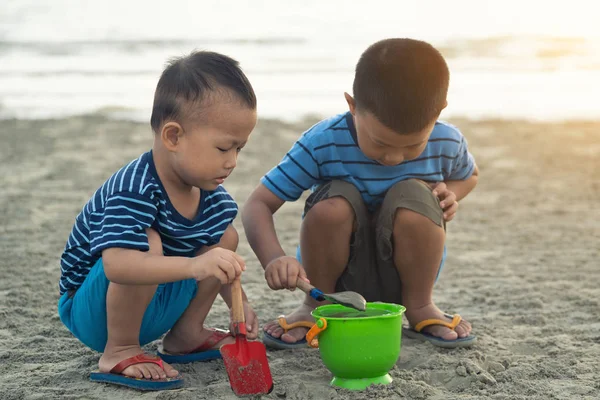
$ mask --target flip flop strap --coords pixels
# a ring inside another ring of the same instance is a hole
[[[278,323],[280,326],[284,331],[286,333],[290,330],[299,327],[311,328],[314,324],[314,322],[306,321],[299,321],[289,324],[287,322],[286,317],[282,316],[278,318]]]
[[[425,328],[429,326],[437,325],[444,326],[452,330],[454,330],[462,320],[461,316],[455,313],[452,317],[452,321],[448,322],[444,320],[438,319],[427,319],[415,325],[414,330],[417,332],[421,332]]]
[[[218,343],[226,337],[231,336],[231,332],[220,329],[212,328],[205,328],[213,333],[199,346],[189,353],[196,353],[205,351],[211,349]]]
[[[144,363],[150,363],[158,365],[162,369],[164,370],[163,362],[161,358],[142,353],[132,357],[123,360],[116,365],[111,369],[110,373],[116,374],[120,374],[128,367],[132,365]]]

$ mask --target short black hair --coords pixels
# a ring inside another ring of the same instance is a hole
[[[156,87],[151,118],[151,127],[157,134],[163,123],[169,120],[176,120],[193,116],[184,114],[192,112],[186,106],[192,106],[197,107],[204,104],[209,95],[221,89],[226,89],[236,96],[242,104],[251,109],[256,109],[257,101],[254,91],[248,79],[241,69],[237,61],[225,55],[208,51],[195,51],[187,56],[171,59],[162,74]]]
[[[435,119],[445,106],[449,82],[449,72],[448,67],[441,53],[428,43],[417,40],[402,38],[393,38],[380,41],[370,46],[361,56],[356,67],[353,91],[357,109],[370,112],[383,124],[399,133],[413,133],[421,130]]]

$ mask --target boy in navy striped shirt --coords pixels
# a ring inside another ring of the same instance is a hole
[[[374,44],[363,53],[356,67],[353,96],[344,94],[350,111],[319,122],[303,134],[278,165],[265,175],[247,202],[242,216],[249,242],[263,265],[267,282],[272,289],[294,289],[298,279],[308,280],[326,293],[347,290],[360,292],[369,301],[383,301],[404,304],[410,325],[406,333],[444,347],[470,346],[474,341],[470,324],[457,315],[449,316],[435,306],[432,299],[432,289],[445,260],[445,224],[454,218],[459,202],[476,186],[478,170],[464,138],[458,129],[437,119],[445,106],[450,75],[445,60],[437,50],[425,42],[408,39],[387,39]],[[304,337],[313,320],[310,313],[318,304],[307,295],[304,303],[291,313],[264,326],[264,343],[274,348],[292,348],[306,345]],[[294,257],[285,254],[275,234],[273,215],[286,201],[296,201],[306,189],[313,189],[305,204],[298,254]]]
[[[92,380],[121,384],[142,389],[159,389],[179,387],[183,383],[177,371],[161,360],[180,363],[218,358],[220,345],[235,342],[229,332],[205,328],[203,323],[218,293],[231,306],[230,283],[245,270],[244,260],[236,254],[238,235],[232,224],[238,210],[236,203],[221,185],[236,166],[238,154],[246,143],[256,123],[256,99],[252,86],[235,60],[214,52],[195,52],[188,56],[173,60],[162,73],[156,89],[151,120],[154,136],[153,149],[132,161],[109,178],[96,192],[77,217],[61,259],[59,315],[62,321],[77,338],[92,349],[103,353],[99,361],[99,373],[92,374]],[[258,321],[244,294],[244,307],[250,340],[258,336]],[[167,332],[159,352],[160,358],[144,354],[140,346],[157,339]]]

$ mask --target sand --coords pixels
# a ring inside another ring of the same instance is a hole
[[[600,398],[600,323],[598,319],[600,295],[600,123],[575,122],[547,124],[518,121],[455,121],[467,135],[481,171],[480,185],[462,204],[455,220],[448,225],[448,262],[434,294],[437,305],[450,312],[459,312],[471,321],[480,340],[472,349],[446,350],[405,338],[400,358],[391,372],[394,382],[386,387],[374,387],[362,392],[349,392],[328,387],[330,376],[314,349],[268,352],[276,386],[269,399],[593,399]],[[186,387],[178,391],[143,394],[132,390],[91,383],[87,374],[96,368],[99,354],[86,348],[70,335],[57,316],[59,257],[75,217],[92,192],[119,167],[150,147],[151,133],[146,125],[91,116],[49,121],[3,121],[0,130],[0,384],[0,399],[171,399],[234,399],[221,361],[179,367],[186,379]],[[299,133],[315,121],[308,120],[292,125],[274,121],[261,121],[227,187],[241,204],[263,173],[278,161]],[[240,252],[249,264],[244,276],[245,288],[263,323],[293,308],[300,299],[300,293],[270,291],[264,282],[262,270],[242,235]],[[276,216],[277,228],[287,251],[292,253],[297,240],[301,202],[287,204]],[[220,299],[209,316],[208,325],[226,328],[229,314]],[[157,342],[147,347],[155,350]]]

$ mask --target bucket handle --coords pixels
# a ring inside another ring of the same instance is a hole
[[[319,318],[307,333],[306,338],[308,345],[313,348],[318,348],[319,346],[317,336],[323,331],[327,328],[327,321],[323,318]]]

